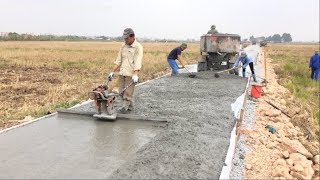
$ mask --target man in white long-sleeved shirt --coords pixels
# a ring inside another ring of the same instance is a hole
[[[132,82],[134,83],[129,87],[125,90],[122,96],[123,100],[123,105],[119,112],[126,113],[133,110],[133,96],[135,84],[138,83],[139,77],[138,75],[142,65],[143,52],[143,48],[141,44],[136,41],[134,31],[130,28],[126,28],[123,33],[123,37],[125,44],[121,48],[116,59],[115,64],[116,64],[112,72],[108,76],[108,80],[112,80],[114,73],[119,70],[119,89],[120,91],[126,87]]]

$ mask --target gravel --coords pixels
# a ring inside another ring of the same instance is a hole
[[[234,156],[232,162],[232,168],[230,174],[230,179],[244,179],[245,165],[245,156],[251,151],[247,145],[246,146],[246,142],[247,136],[243,134],[240,137],[235,150]],[[254,122],[254,113],[256,104],[257,103],[251,100],[247,100],[245,110],[245,114],[244,119],[241,125],[241,128],[246,128],[244,129],[252,130]]]

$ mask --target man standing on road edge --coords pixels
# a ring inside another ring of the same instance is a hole
[[[139,77],[138,77],[142,64],[143,52],[143,48],[141,44],[136,41],[134,31],[130,28],[126,28],[123,33],[123,37],[125,44],[121,47],[116,60],[115,63],[116,64],[112,72],[108,75],[108,79],[111,81],[115,72],[119,70],[119,90],[122,90],[133,82],[133,84],[124,91],[122,95],[123,103],[121,110],[120,108],[120,113],[126,113],[129,111],[133,111],[133,96],[135,84],[138,83]]]
[[[167,61],[170,66],[172,70],[171,76],[172,75],[177,75],[178,73],[178,66],[175,60],[178,60],[181,64],[184,69],[185,67],[185,62],[182,60],[181,53],[183,51],[187,48],[187,44],[186,43],[182,43],[179,47],[174,48],[169,54],[167,58]]]
[[[311,79],[318,81],[319,77],[320,69],[320,55],[319,57],[318,52],[316,49],[315,52],[313,56],[311,56],[310,61],[309,67],[311,70]]]
[[[254,61],[252,57],[247,55],[247,53],[246,52],[242,52],[240,56],[237,59],[234,64],[233,68],[237,67],[238,66],[239,66],[240,61],[242,64],[242,76],[245,77],[246,69],[247,66],[249,65],[252,75],[253,78],[255,82],[257,82],[256,77],[254,70],[254,66],[253,63]]]

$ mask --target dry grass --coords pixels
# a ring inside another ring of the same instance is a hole
[[[0,108],[0,127],[7,127],[15,124],[26,116],[30,115],[38,117],[52,111],[57,107],[63,106],[68,107],[81,101],[87,99],[87,92],[94,88],[95,86],[103,84],[106,76],[111,70],[114,65],[113,63],[122,44],[118,42],[0,42],[0,99],[1,103]],[[167,55],[171,49],[179,45],[178,43],[141,43],[144,47],[144,55],[143,66],[141,76],[141,81],[143,81],[154,78],[163,74],[169,70],[166,60]],[[183,56],[188,63],[194,63],[199,53],[199,44],[189,44],[188,49],[183,52]],[[110,86],[115,86],[117,82],[113,81]]]
[[[272,61],[275,65],[275,71],[279,78],[279,83],[291,91],[294,96],[296,101],[304,107],[316,121],[312,127],[319,126],[320,122],[320,112],[319,108],[320,100],[320,82],[313,81],[310,77],[311,72],[309,69],[309,63],[310,57],[314,54],[314,50],[319,49],[319,45],[313,44],[306,45],[298,44],[272,44],[265,48],[266,56],[272,59]],[[308,122],[300,122],[300,124],[305,124]]]

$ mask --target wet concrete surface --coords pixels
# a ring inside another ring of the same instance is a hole
[[[167,76],[136,87],[135,94],[135,114],[156,117],[166,118],[168,123],[160,125],[144,121],[140,122],[119,120],[114,123],[99,121],[87,117],[77,116],[55,116],[0,134],[0,178],[78,178],[149,179],[159,178],[164,179],[181,178],[185,179],[196,178],[204,179],[205,178],[218,179],[225,159],[229,144],[230,134],[235,124],[235,120],[230,106],[244,91],[247,79],[235,75],[221,74],[219,79],[214,77],[214,72],[196,72],[196,78],[189,78],[187,73],[176,76]],[[93,102],[77,107],[73,110],[88,111],[95,111]]]
[[[164,131],[159,134],[137,152],[136,157],[113,173],[111,177],[115,179],[151,179],[180,179],[207,178],[214,179],[218,179],[223,166],[229,144],[230,134],[235,122],[231,109],[231,105],[244,91],[247,79],[238,76],[226,74],[221,74],[220,78],[214,78],[214,72],[196,72],[196,78],[189,78],[187,74],[181,74],[178,76],[168,76],[148,83],[138,87],[135,93],[136,111],[137,114],[154,116],[156,115],[167,118],[168,125]]]
[[[119,168],[122,164],[135,157],[136,151],[153,138],[162,128],[158,127],[159,123],[134,121],[121,120],[113,122],[101,121],[89,117],[70,115],[63,115],[59,114],[33,123],[26,126],[14,129],[4,133],[0,134],[0,178],[10,179],[15,178],[26,178],[30,179],[41,178],[70,178],[75,179],[84,178],[88,179],[105,178],[109,176],[113,171]]]

